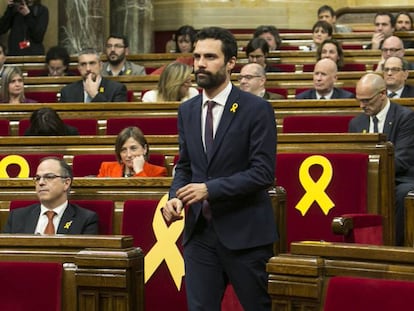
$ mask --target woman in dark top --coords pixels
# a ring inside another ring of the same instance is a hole
[[[30,118],[30,124],[29,128],[25,131],[24,136],[62,136],[79,135],[78,130],[74,127],[65,124],[56,112],[56,111],[50,108],[46,107],[33,111],[33,112]]]
[[[44,55],[45,51],[44,52],[43,40],[48,26],[49,16],[48,8],[42,5],[40,0],[20,0],[18,1],[8,0],[8,5],[4,14],[0,19],[0,34],[4,34],[10,30],[8,41],[8,55]]]

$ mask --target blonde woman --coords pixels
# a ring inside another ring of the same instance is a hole
[[[2,102],[5,103],[19,104],[20,103],[37,103],[34,100],[26,98],[24,92],[24,87],[23,76],[22,72],[19,67],[6,66],[1,77],[1,84]]]
[[[166,67],[160,76],[157,89],[145,92],[145,93],[142,99],[143,102],[177,101],[184,101],[199,94],[198,90],[190,85],[192,85],[191,75],[193,70],[192,67],[182,63],[177,62],[173,62]]]

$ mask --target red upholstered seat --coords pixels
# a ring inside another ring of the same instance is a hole
[[[366,71],[366,66],[365,64],[353,63],[345,63],[343,67],[338,70],[341,71]],[[304,64],[303,67],[303,72],[313,72],[315,64]]]
[[[0,304],[1,310],[13,310],[17,311],[24,310],[37,310],[60,311],[62,308],[61,302],[62,298],[62,279],[63,269],[62,264],[49,262],[0,262]]]
[[[343,50],[361,50],[363,49],[363,45],[359,44],[343,44],[342,47]]]
[[[146,118],[111,118],[107,119],[107,126],[106,135],[117,135],[125,128],[129,126],[137,126],[143,131],[144,135],[178,135],[177,122],[177,117],[160,117]]]
[[[283,98],[287,98],[288,94],[288,90],[284,88],[266,88],[267,91],[272,93],[276,93],[281,95],[285,97]]]
[[[30,99],[32,99],[40,103],[57,103],[58,101],[57,92],[41,91],[36,91],[32,92],[25,92],[25,96]]]
[[[315,64],[303,64],[303,68],[302,71],[305,72],[313,72],[314,70]]]
[[[4,119],[0,119],[0,136],[9,136],[10,134],[10,125],[9,120]]]
[[[0,154],[0,160],[7,161],[7,165],[6,170],[8,177],[18,177],[21,170],[19,163],[21,161],[20,157],[24,158],[27,162],[29,166],[29,176],[20,176],[23,177],[31,177],[35,176],[37,168],[41,159],[45,157],[53,156],[54,157],[63,158],[63,154],[42,153],[38,154],[15,154],[12,153],[8,154]]]
[[[68,125],[75,127],[78,129],[79,135],[97,135],[98,133],[98,121],[95,119],[83,118],[81,119],[63,119],[63,122]],[[23,136],[26,130],[29,128],[30,124],[30,120],[28,119],[23,119],[19,121],[18,130],[18,135]]]
[[[295,72],[296,70],[296,68],[294,64],[281,64],[277,63],[279,64],[270,64],[271,67],[274,67],[278,69],[282,72]]]
[[[108,162],[117,161],[115,154],[83,154],[79,155],[75,155],[73,158],[72,165],[74,177],[96,176],[99,172],[100,167],[102,162]],[[161,166],[165,166],[165,156],[162,154],[150,154],[149,157],[148,162],[155,165]]]
[[[282,187],[286,190],[287,196],[286,227],[286,240],[288,248],[291,242],[296,241],[308,240],[340,242],[344,241],[342,236],[334,235],[331,228],[333,218],[345,214],[367,214],[367,191],[368,155],[355,153],[327,154],[282,153],[277,155],[277,164],[276,175],[277,185]],[[363,243],[382,244],[382,235],[374,237],[359,237],[358,241]],[[377,222],[372,224],[372,226],[378,226]],[[371,242],[375,237],[375,243]]]
[[[93,211],[97,213],[99,218],[99,234],[108,235],[113,234],[113,220],[114,216],[115,208],[114,202],[110,200],[70,200],[71,203],[79,205],[79,206]],[[12,210],[17,208],[25,207],[39,202],[36,200],[12,200],[10,202],[9,209]]]
[[[317,116],[313,115],[311,116],[288,116],[283,118],[283,133],[344,133],[348,132],[348,125],[353,116],[340,115],[319,115]]]
[[[145,260],[150,260],[147,256],[151,256],[151,251],[159,238],[154,231],[153,224],[160,220],[160,226],[166,226],[161,214],[157,208],[158,200],[128,200],[124,202],[124,208],[122,222],[122,234],[127,235],[132,235],[134,238],[134,245],[140,247],[146,255]],[[159,265],[151,276],[145,283],[145,296],[146,310],[186,310],[187,308],[184,278],[182,278],[181,287],[177,289],[166,261],[162,260]],[[240,305],[236,296],[231,286],[229,286],[225,293],[222,305],[222,311],[239,311],[243,310]],[[182,257],[181,233],[178,237],[173,236],[176,241],[174,245],[179,251]],[[159,298],[162,291],[163,299]],[[168,256],[164,251],[163,255]],[[166,233],[170,235],[174,233]]]
[[[401,310],[411,310],[413,304],[414,282],[402,280],[377,279],[371,278],[340,276],[335,276],[330,279],[327,286],[324,303],[323,311],[362,311],[373,310],[378,311]]]

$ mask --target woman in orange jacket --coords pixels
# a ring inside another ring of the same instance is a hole
[[[163,177],[167,176],[167,168],[151,164],[147,162],[149,148],[147,141],[142,132],[138,127],[127,127],[121,131],[117,137],[115,145],[115,151],[118,162],[104,162],[102,163],[97,177]]]

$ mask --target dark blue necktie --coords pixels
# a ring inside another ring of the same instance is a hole
[[[213,117],[212,110],[216,104],[216,102],[212,101],[208,101],[207,104],[207,112],[205,122],[205,131],[204,135],[205,141],[205,151],[208,158],[210,157],[210,154],[212,149],[214,137],[213,139]]]
[[[379,121],[377,117],[375,116],[374,115],[372,119],[373,121],[373,127],[374,133],[378,133],[379,132],[378,129],[378,121]]]

